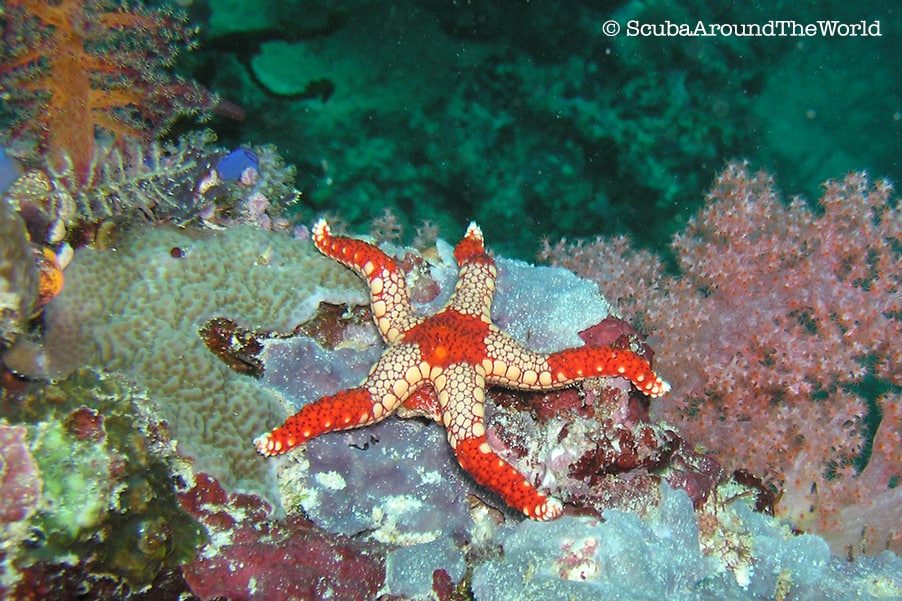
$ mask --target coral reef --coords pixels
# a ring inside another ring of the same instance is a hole
[[[743,536],[735,538],[735,551],[742,553],[734,565],[723,564],[724,555],[712,556],[702,554],[699,541],[705,539],[690,501],[683,492],[663,488],[661,504],[644,520],[632,513],[611,510],[604,513],[604,521],[582,517],[565,517],[550,523],[524,522],[499,529],[495,539],[503,551],[474,568],[472,590],[477,601],[524,601],[557,598],[577,600],[655,598],[681,600],[718,599],[748,600],[782,598],[805,599],[833,598],[846,600],[894,597],[901,594],[902,560],[889,553],[851,563],[832,555],[823,540],[812,535],[794,536],[741,504],[720,509],[722,519]]]
[[[385,561],[387,591],[394,595],[418,597],[464,585],[463,561],[467,545],[480,545],[496,529],[496,520],[516,520],[516,516],[500,500],[472,482],[457,465],[439,429],[427,422],[389,419],[367,429],[335,433],[312,440],[280,466],[281,500],[289,515],[302,511],[317,527],[331,533],[402,547],[389,552]],[[657,483],[662,476],[646,477],[645,472],[664,471],[672,452],[654,436],[641,442],[654,460],[626,465],[636,447],[617,448],[629,435],[603,440],[581,436],[593,423],[599,432],[611,424],[583,414],[562,411],[571,394],[561,397],[547,398],[536,409],[546,417],[557,415],[552,433],[526,420],[506,423],[505,434],[492,433],[498,449],[535,481],[542,472],[554,472],[557,482],[547,475],[544,482],[576,505],[591,510],[617,502],[645,512],[660,500]],[[239,334],[238,355],[253,347],[253,362],[261,364],[260,387],[276,391],[294,409],[361,380],[381,350],[367,313],[355,314],[336,327],[336,312],[322,311],[294,335],[266,336],[257,334],[249,346],[246,332]],[[517,336],[550,350],[584,342],[575,332],[589,319],[604,318],[610,309],[593,286],[560,269],[534,267],[499,258],[498,300],[494,318],[510,324]],[[627,433],[626,418],[640,420],[642,416],[617,405],[613,399],[630,396],[628,387],[608,379],[596,381],[587,403],[601,413],[610,404],[611,421],[624,421],[623,431]],[[441,241],[431,274],[441,291],[429,303],[440,308],[457,278],[450,247]],[[606,323],[591,334],[595,343],[641,347],[636,334],[620,323]],[[241,591],[253,573],[259,582],[275,577],[281,560],[273,560],[269,571],[256,561],[229,562],[243,567],[228,579]],[[198,574],[188,578],[196,592],[223,593],[222,583],[200,571],[205,565],[218,569],[211,546],[210,559],[195,563]],[[503,405],[495,413],[531,414],[528,398],[514,408],[515,401],[499,397],[498,391],[489,391],[488,402]],[[596,463],[571,478],[565,478],[571,456],[567,451],[591,454]],[[612,472],[603,494],[586,501],[606,468],[605,461],[620,465],[623,480]],[[554,445],[553,440],[569,424],[573,436],[562,444]],[[547,310],[549,288],[561,293],[551,312]],[[640,478],[647,491],[642,497],[627,481]],[[271,553],[265,542],[253,538],[246,546],[262,545],[261,557]],[[504,448],[507,440],[516,440],[516,449]],[[217,514],[230,528],[233,519]],[[304,587],[307,579],[299,578],[295,586]],[[499,420],[489,423],[489,431],[498,427]]]
[[[213,233],[156,227],[122,238],[115,252],[79,248],[66,272],[67,286],[45,312],[45,362],[47,373],[57,376],[81,365],[91,365],[124,375],[149,392],[162,419],[167,420],[180,452],[196,460],[196,468],[216,476],[227,489],[258,492],[278,507],[273,469],[254,453],[250,440],[259,432],[285,415],[276,395],[260,388],[252,378],[233,373],[206,348],[198,331],[209,319],[225,314],[250,327],[290,332],[311,316],[320,301],[359,302],[364,298],[353,275],[316,254],[309,243],[246,226]]]
[[[214,102],[213,96],[195,84],[172,76],[166,70],[178,52],[191,44],[192,32],[173,12],[112,0],[66,0],[59,2],[44,0],[15,0],[8,3],[4,16],[3,53],[0,57],[0,72],[4,94],[19,111],[14,138],[29,137],[38,142],[38,151],[52,167],[70,169],[79,185],[91,179],[97,129],[106,135],[136,137],[148,140],[165,129],[179,115],[209,108]]]
[[[129,142],[112,145],[99,145],[92,157],[87,181],[79,181],[70,164],[61,169],[48,166],[43,169],[30,169],[6,191],[5,198],[25,220],[32,240],[55,245],[66,238],[74,247],[89,244],[102,248],[112,246],[124,225],[134,221],[169,222],[179,225],[194,223],[215,228],[242,223],[257,225],[265,229],[286,228],[289,224],[282,212],[296,201],[298,193],[293,189],[294,168],[286,165],[271,145],[257,146],[242,151],[253,152],[256,162],[237,177],[219,176],[220,163],[231,154],[215,145],[216,136],[208,130],[184,135],[174,142]]]
[[[653,407],[653,414],[679,426],[684,436],[707,445],[730,470],[745,468],[777,485],[782,492],[778,510],[802,528],[825,534],[837,553],[849,547],[875,552],[888,546],[900,550],[899,513],[900,420],[898,387],[902,384],[898,340],[902,332],[900,293],[902,219],[885,181],[870,182],[862,173],[826,184],[826,192],[815,210],[798,198],[783,205],[766,173],[751,174],[744,164],[731,164],[717,178],[706,206],[672,243],[683,274],[667,277],[660,260],[644,252],[634,251],[624,239],[549,248],[554,261],[605,285],[627,316],[652,333],[660,362],[680,367],[672,372],[673,392]]]
[[[386,349],[359,280],[316,253],[296,210],[331,213],[350,230],[368,227],[402,274],[417,315],[435,315],[452,295],[458,274],[452,247],[439,239],[477,218],[498,253],[531,256],[541,237],[587,236],[632,230],[641,244],[659,247],[702,204],[701,187],[725,154],[792,169],[789,189],[808,189],[813,177],[858,165],[898,175],[898,42],[886,35],[847,39],[611,35],[602,25],[668,21],[742,23],[758,19],[761,7],[708,0],[564,3],[553,12],[531,3],[393,3],[260,0],[6,0],[0,8],[0,143],[0,161],[0,598],[105,601],[293,599],[479,601],[546,599],[902,599],[902,418],[902,218],[889,184],[857,173],[827,184],[821,203],[779,199],[771,178],[734,163],[721,173],[701,209],[662,259],[621,239],[547,246],[554,267],[538,267],[492,255],[499,269],[490,319],[519,343],[547,354],[582,345],[635,352],[673,385],[672,393],[651,401],[620,377],[591,379],[555,392],[485,389],[485,443],[535,488],[562,501],[563,517],[546,523],[528,520],[459,467],[442,428],[427,420],[389,418],[367,429],[330,433],[281,458],[264,461],[254,453],[253,437],[320,398],[359,384]],[[246,125],[199,132],[159,136],[184,115],[212,108],[214,95],[172,73],[173,66],[241,100],[251,117]],[[193,45],[194,35],[174,3],[209,21],[208,55],[175,55]],[[869,19],[889,30],[898,25],[898,13],[866,17],[834,0],[830,18]],[[789,4],[779,17],[809,21],[824,8]],[[298,163],[303,198],[294,187],[295,173],[268,142]],[[857,81],[846,57],[869,69]],[[413,248],[401,248],[420,222]]]
[[[315,399],[358,382],[381,349],[369,312],[345,308],[365,299],[356,278],[315,254],[309,242],[247,226],[214,233],[158,227],[126,235],[115,252],[79,249],[67,273],[67,289],[47,308],[45,361],[50,373],[66,373],[73,363],[97,364],[121,373],[150,394],[141,402],[153,417],[142,444],[161,445],[167,457],[189,456],[191,469],[162,468],[165,482],[117,469],[148,464],[135,447],[120,444],[140,420],[112,408],[109,400],[127,396],[115,383],[85,399],[67,386],[91,389],[93,379],[78,369],[68,383],[43,389],[46,397],[21,404],[15,418],[34,422],[35,456],[55,483],[63,477],[55,465],[75,464],[65,472],[95,502],[76,506],[66,492],[50,486],[57,508],[32,516],[45,538],[34,551],[15,560],[21,591],[56,591],[61,599],[78,578],[106,598],[126,598],[142,582],[152,591],[190,592],[202,599],[309,596],[455,599],[467,595],[480,601],[559,594],[596,599],[600,591],[622,599],[641,589],[688,599],[719,595],[734,598],[863,589],[873,596],[898,593],[899,560],[890,554],[841,563],[816,536],[797,537],[743,507],[754,502],[748,487],[719,483],[720,469],[665,425],[647,423],[648,404],[615,377],[588,382],[578,388],[530,396],[488,390],[487,433],[498,453],[534,482],[564,499],[571,514],[548,524],[518,523],[519,517],[465,475],[456,464],[439,429],[429,422],[389,419],[372,428],[318,437],[279,465],[279,494],[271,473],[254,457],[250,440],[265,425]],[[652,357],[642,336],[613,315],[595,285],[560,268],[535,267],[501,258],[493,318],[521,341],[551,351],[584,343],[621,346]],[[427,262],[412,260],[409,251],[391,250],[427,294],[418,309],[429,314],[446,302],[457,275],[451,247],[440,240]],[[239,356],[251,352],[261,371],[241,376],[204,345],[201,329],[215,323],[219,343]],[[83,469],[90,460],[116,477],[99,482]],[[75,510],[83,518],[75,534],[59,526]],[[57,462],[36,452],[69,447],[69,455]],[[193,521],[165,509],[175,499]],[[74,551],[79,560],[59,561],[63,547]],[[61,407],[51,420],[40,407]],[[181,563],[184,581],[169,571]]]
[[[206,601],[224,597],[236,601],[263,598],[275,600],[308,599],[331,599],[352,601],[375,598],[384,580],[384,549],[376,545],[328,535],[318,530],[300,516],[293,516],[278,522],[263,519],[269,512],[269,507],[256,496],[227,494],[215,480],[204,474],[198,474],[193,486],[186,486],[179,494],[183,507],[202,522],[210,533],[210,542],[201,548],[197,558],[183,568],[186,580],[194,594]]]
[[[26,330],[38,298],[39,288],[39,276],[24,222],[8,203],[0,198],[0,350],[10,345]]]
[[[6,532],[15,546],[6,547],[4,584],[14,591],[14,598],[30,598],[44,590],[44,598],[55,598],[52,591],[68,578],[79,578],[84,582],[99,577],[121,590],[135,590],[151,584],[165,569],[173,569],[191,558],[203,538],[202,527],[179,507],[172,484],[171,473],[176,467],[166,427],[150,414],[147,398],[135,393],[120,379],[80,370],[59,383],[35,385],[12,398],[4,396],[4,414],[25,425],[3,426],[4,432],[22,432],[19,456],[9,454],[16,448],[5,444],[3,454],[7,475],[19,474],[19,493],[4,480],[4,508],[19,510],[19,534]]]

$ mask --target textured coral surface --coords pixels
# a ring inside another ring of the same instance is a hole
[[[721,536],[733,538],[734,565],[720,563],[731,554],[726,553],[713,558],[700,553],[700,527],[688,498],[680,491],[664,490],[662,504],[643,520],[633,513],[611,510],[604,513],[604,522],[592,518],[568,517],[549,523],[526,522],[500,530],[495,540],[501,543],[504,552],[475,568],[471,587],[478,601],[542,601],[548,599],[568,599],[576,601],[650,599],[693,601],[707,599],[755,600],[781,598],[854,600],[864,598],[896,598],[900,593],[899,581],[902,576],[902,560],[889,553],[853,564],[831,554],[824,540],[812,535],[794,536],[773,526],[767,517],[752,513],[747,507],[722,508],[725,514],[733,515],[735,532],[724,532]]]
[[[38,293],[38,272],[32,257],[32,251],[23,221],[14,211],[5,200],[0,199],[0,349],[4,348],[18,337],[25,327]]]
[[[275,395],[258,387],[252,378],[233,373],[204,346],[197,330],[210,318],[227,314],[247,326],[288,332],[311,315],[320,300],[361,301],[362,295],[353,276],[315,253],[310,244],[245,226],[207,235],[159,227],[123,240],[119,250],[103,251],[80,249],[66,273],[68,284],[47,315],[46,348],[50,374],[59,375],[79,365],[93,365],[124,374],[148,391],[162,418],[169,423],[180,452],[196,460],[198,469],[217,475],[228,488],[260,492],[277,505],[272,467],[254,454],[250,439],[285,415]]]
[[[38,465],[31,453],[26,438],[27,429],[22,426],[11,426],[0,422],[0,497],[2,504],[0,511],[0,527],[29,518],[37,508],[41,497],[41,479]]]
[[[353,601],[374,598],[384,579],[383,550],[377,545],[329,535],[317,529],[299,515],[277,522],[264,519],[268,508],[257,496],[227,494],[216,481],[205,474],[199,474],[193,486],[180,492],[182,506],[207,527],[211,540],[201,548],[198,557],[183,567],[184,576],[193,593],[205,601],[224,598],[236,601],[258,599],[333,599],[337,601]]]

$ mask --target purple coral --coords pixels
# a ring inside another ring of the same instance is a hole
[[[193,487],[180,492],[181,505],[206,526],[212,537],[195,560],[182,568],[185,579],[194,594],[204,600],[226,597],[235,601],[262,598],[275,600],[304,599],[332,599],[349,601],[374,598],[383,583],[385,575],[383,552],[379,546],[325,534],[300,516],[292,516],[279,523],[265,518],[271,508],[257,496],[237,494],[228,495],[212,477],[200,473]]]
[[[902,218],[886,181],[870,182],[864,174],[851,174],[841,181],[829,182],[816,210],[798,198],[782,203],[768,174],[751,174],[744,164],[731,164],[717,178],[705,207],[673,241],[683,275],[666,277],[661,261],[646,252],[634,251],[625,239],[548,248],[554,261],[605,285],[605,290],[639,326],[653,332],[659,368],[674,388],[653,406],[653,414],[679,426],[686,437],[708,445],[730,469],[746,468],[780,486],[784,492],[778,509],[801,527],[826,533],[837,551],[859,542],[863,529],[871,550],[900,549],[901,488],[892,486],[901,476],[902,422],[897,388],[902,382],[902,319]],[[880,422],[875,431],[867,425]]]
[[[26,438],[26,428],[22,426],[12,426],[0,423],[0,525],[27,519],[35,512],[41,497],[42,483],[40,472],[37,463],[31,453]]]

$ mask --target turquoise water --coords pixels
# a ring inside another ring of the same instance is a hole
[[[534,259],[539,239],[629,233],[645,245],[660,246],[697,209],[716,172],[731,159],[748,159],[754,168],[771,170],[786,196],[819,197],[819,183],[857,169],[899,182],[898,141],[902,123],[900,16],[888,2],[867,2],[853,7],[838,1],[813,3],[625,2],[520,3],[353,3],[330,9],[331,3],[240,2],[216,0],[191,6],[202,26],[202,49],[192,59],[194,76],[246,110],[244,123],[213,121],[223,141],[275,143],[290,162],[297,164],[302,216],[332,212],[362,231],[387,208],[398,216],[410,239],[424,219],[438,224],[445,238],[455,239],[470,220],[477,219],[502,253]],[[679,24],[692,27],[691,37],[673,29]],[[660,36],[650,26],[672,26]]]

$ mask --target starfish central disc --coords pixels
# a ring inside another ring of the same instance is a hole
[[[487,352],[484,341],[489,332],[489,324],[476,317],[462,314],[451,309],[447,309],[415,327],[406,333],[401,340],[402,343],[416,344],[419,348],[424,360],[432,366],[443,367],[456,363],[465,363],[476,364],[485,357]]]

